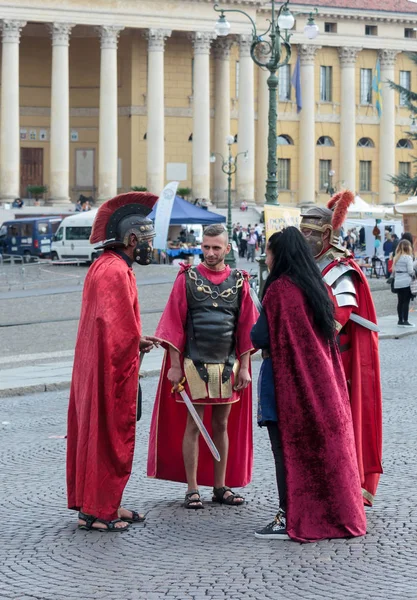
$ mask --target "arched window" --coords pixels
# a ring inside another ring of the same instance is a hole
[[[318,138],[317,142],[317,146],[323,146],[332,147],[335,145],[333,139],[328,136],[322,136]]]
[[[375,146],[374,141],[369,138],[365,137],[361,137],[358,142],[357,147],[362,148],[374,148]]]
[[[277,139],[277,145],[294,145],[294,143],[291,137],[287,135],[279,135]]]
[[[404,138],[399,140],[396,147],[400,149],[412,149],[413,147],[411,140]]]

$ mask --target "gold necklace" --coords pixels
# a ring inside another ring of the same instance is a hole
[[[190,279],[194,282],[198,292],[202,292],[210,296],[214,300],[218,299],[219,297],[223,298],[227,298],[231,295],[235,295],[238,291],[243,285],[243,278],[240,272],[237,272],[238,278],[235,285],[219,293],[208,285],[204,283],[202,279],[197,277],[197,272],[191,269],[188,272]]]

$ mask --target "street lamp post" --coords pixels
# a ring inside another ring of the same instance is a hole
[[[250,51],[252,60],[259,66],[269,71],[270,75],[267,81],[269,92],[268,130],[268,153],[266,191],[266,204],[278,205],[277,156],[277,95],[278,83],[277,70],[288,63],[291,57],[290,33],[295,21],[293,15],[288,8],[289,0],[285,1],[277,11],[275,0],[271,1],[271,16],[269,28],[259,36],[254,20],[244,11],[237,9],[222,9],[218,4],[214,4],[214,11],[221,13],[215,27],[215,31],[218,36],[227,36],[232,28],[226,19],[225,14],[231,12],[243,14],[251,21],[253,38]],[[318,28],[314,21],[313,12],[310,12],[308,21],[304,29],[306,36],[310,39],[314,39],[318,33]],[[265,35],[269,36],[270,42],[264,40]]]
[[[335,188],[333,186],[333,178],[335,174],[335,172],[334,170],[330,170],[328,174],[329,176],[329,181],[326,187],[327,187],[327,192],[331,197],[333,196],[335,192]]]
[[[210,160],[213,164],[216,160],[216,156],[219,156],[222,162],[221,167],[223,172],[227,175],[228,185],[228,214],[227,223],[228,239],[230,246],[230,250],[225,259],[225,263],[229,265],[232,269],[236,267],[236,263],[234,255],[232,243],[233,239],[232,230],[232,208],[231,193],[232,175],[236,173],[237,169],[237,158],[241,155],[247,158],[247,151],[238,153],[234,159],[231,149],[234,142],[234,136],[229,135],[226,139],[228,147],[228,156],[226,160],[220,153],[211,153]]]

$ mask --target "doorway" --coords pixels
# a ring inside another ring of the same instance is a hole
[[[23,198],[27,197],[27,185],[43,185],[43,148],[21,148],[20,158],[21,162],[20,170],[21,168],[20,187],[20,196]]]

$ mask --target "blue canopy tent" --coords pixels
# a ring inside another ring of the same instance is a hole
[[[225,222],[226,218],[222,215],[203,209],[188,202],[176,195],[174,202],[171,216],[170,225],[183,225],[194,224],[209,225],[211,224]],[[158,204],[157,202],[152,211],[148,217],[154,220],[156,215],[156,209]]]

